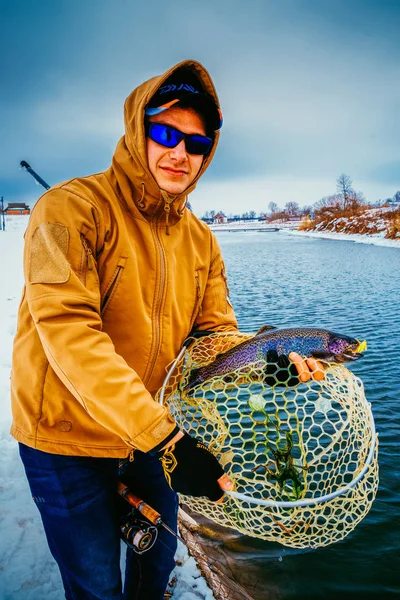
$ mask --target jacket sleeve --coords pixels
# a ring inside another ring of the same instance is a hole
[[[157,446],[174,431],[176,425],[168,410],[155,402],[137,374],[115,350],[112,340],[102,329],[102,322],[100,314],[100,285],[95,257],[104,240],[104,225],[95,203],[59,188],[53,188],[38,201],[32,213],[25,237],[24,270],[29,309],[44,350],[50,365],[62,382],[94,420],[117,435],[129,446],[146,452]]]
[[[236,331],[238,326],[232,305],[229,299],[229,291],[225,267],[215,235],[211,232],[211,262],[205,291],[202,303],[201,310],[196,319],[194,327],[196,329],[214,331]]]

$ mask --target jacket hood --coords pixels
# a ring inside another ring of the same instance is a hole
[[[215,152],[219,137],[219,132],[215,132],[215,140],[211,151],[205,158],[198,174],[193,182],[181,195],[171,195],[160,189],[156,181],[148,168],[146,142],[144,127],[145,107],[161,85],[177,70],[182,68],[189,69],[199,80],[204,90],[211,95],[219,107],[219,101],[215,88],[209,73],[198,61],[188,60],[179,63],[161,75],[154,77],[138,86],[128,97],[125,102],[124,109],[125,134],[120,140],[115,151],[111,169],[116,180],[120,200],[124,202],[129,211],[135,214],[138,210],[148,218],[157,217],[161,220],[166,220],[167,226],[175,224],[183,215],[186,206],[188,194],[194,190],[198,180],[205,171],[210,163]]]

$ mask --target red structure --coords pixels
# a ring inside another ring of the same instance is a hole
[[[4,214],[8,216],[13,215],[29,215],[30,213],[30,208],[27,204],[23,203],[9,203],[7,207],[4,210]]]

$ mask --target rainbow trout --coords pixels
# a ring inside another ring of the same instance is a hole
[[[324,329],[312,328],[298,328],[278,329],[268,325],[261,328],[254,337],[241,343],[222,354],[218,355],[216,359],[208,365],[197,369],[193,369],[184,390],[188,391],[214,377],[223,377],[236,370],[261,361],[267,364],[267,351],[274,350],[279,355],[288,355],[293,351],[305,357],[310,357],[327,362],[334,362],[339,363],[356,360],[362,356],[362,351],[366,349],[366,343],[345,335],[334,333]]]

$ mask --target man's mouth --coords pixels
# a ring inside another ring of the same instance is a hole
[[[178,169],[174,169],[170,167],[162,166],[160,168],[167,173],[173,176],[180,176],[187,175],[187,172],[183,170]]]

